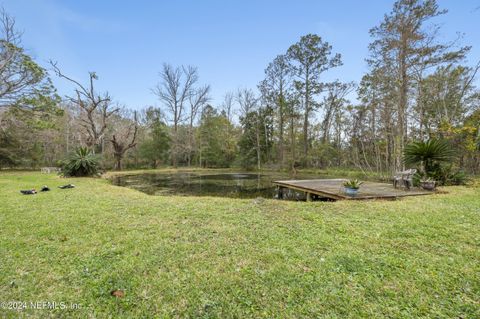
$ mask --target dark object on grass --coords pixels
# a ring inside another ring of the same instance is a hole
[[[35,193],[37,193],[35,189],[30,189],[32,190],[20,190],[21,193],[25,195],[37,194]]]
[[[40,191],[43,192],[50,191],[50,188],[46,185],[42,186],[42,187]]]
[[[111,290],[111,295],[118,298],[121,298],[125,296],[125,292],[122,290],[113,290],[112,292]]]
[[[76,186],[73,184],[66,184],[68,185],[59,186],[60,189],[66,189],[73,188]]]

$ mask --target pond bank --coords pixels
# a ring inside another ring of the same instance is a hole
[[[196,196],[217,196],[235,198],[254,198],[258,197],[269,198],[275,198],[278,194],[275,186],[272,182],[276,180],[297,179],[344,178],[349,175],[357,176],[360,172],[330,171],[300,171],[295,175],[287,172],[267,170],[253,172],[231,169],[227,170],[221,169],[197,169],[175,169],[147,170],[119,172],[110,172],[106,177],[115,185],[129,187],[143,192],[150,195],[173,195]],[[284,199],[297,200],[305,200],[307,196],[302,192],[292,190],[285,193]],[[374,177],[369,180],[376,180]]]

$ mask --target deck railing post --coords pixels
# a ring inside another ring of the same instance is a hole
[[[284,187],[278,186],[277,187],[277,198],[279,199],[283,199]]]
[[[312,194],[308,192],[306,194],[306,201],[308,202],[312,201]]]

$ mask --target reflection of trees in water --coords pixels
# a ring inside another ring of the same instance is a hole
[[[214,196],[238,198],[254,198],[258,197],[271,198],[275,198],[276,190],[271,181],[291,178],[288,174],[274,173],[270,174],[234,173],[230,173],[202,174],[190,172],[182,172],[173,174],[153,174],[149,173],[145,174],[118,176],[111,181],[116,185],[130,187],[151,195],[179,195],[202,196]],[[285,199],[296,200],[304,200],[305,195],[301,192],[297,192],[289,190],[285,195]],[[310,178],[319,178],[319,176],[310,176]]]

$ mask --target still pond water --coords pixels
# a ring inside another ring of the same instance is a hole
[[[166,173],[151,173],[116,176],[112,179],[112,183],[119,186],[123,186],[135,189],[151,195],[172,195],[195,196],[215,196],[235,198],[255,198],[259,197],[268,198],[275,198],[276,194],[276,189],[272,182],[276,180],[334,178],[333,176],[311,175],[297,174],[294,178],[292,175],[279,173],[247,173],[217,172],[186,172]],[[303,200],[304,196],[303,192],[298,192],[290,191],[284,195],[287,199],[296,200]]]

